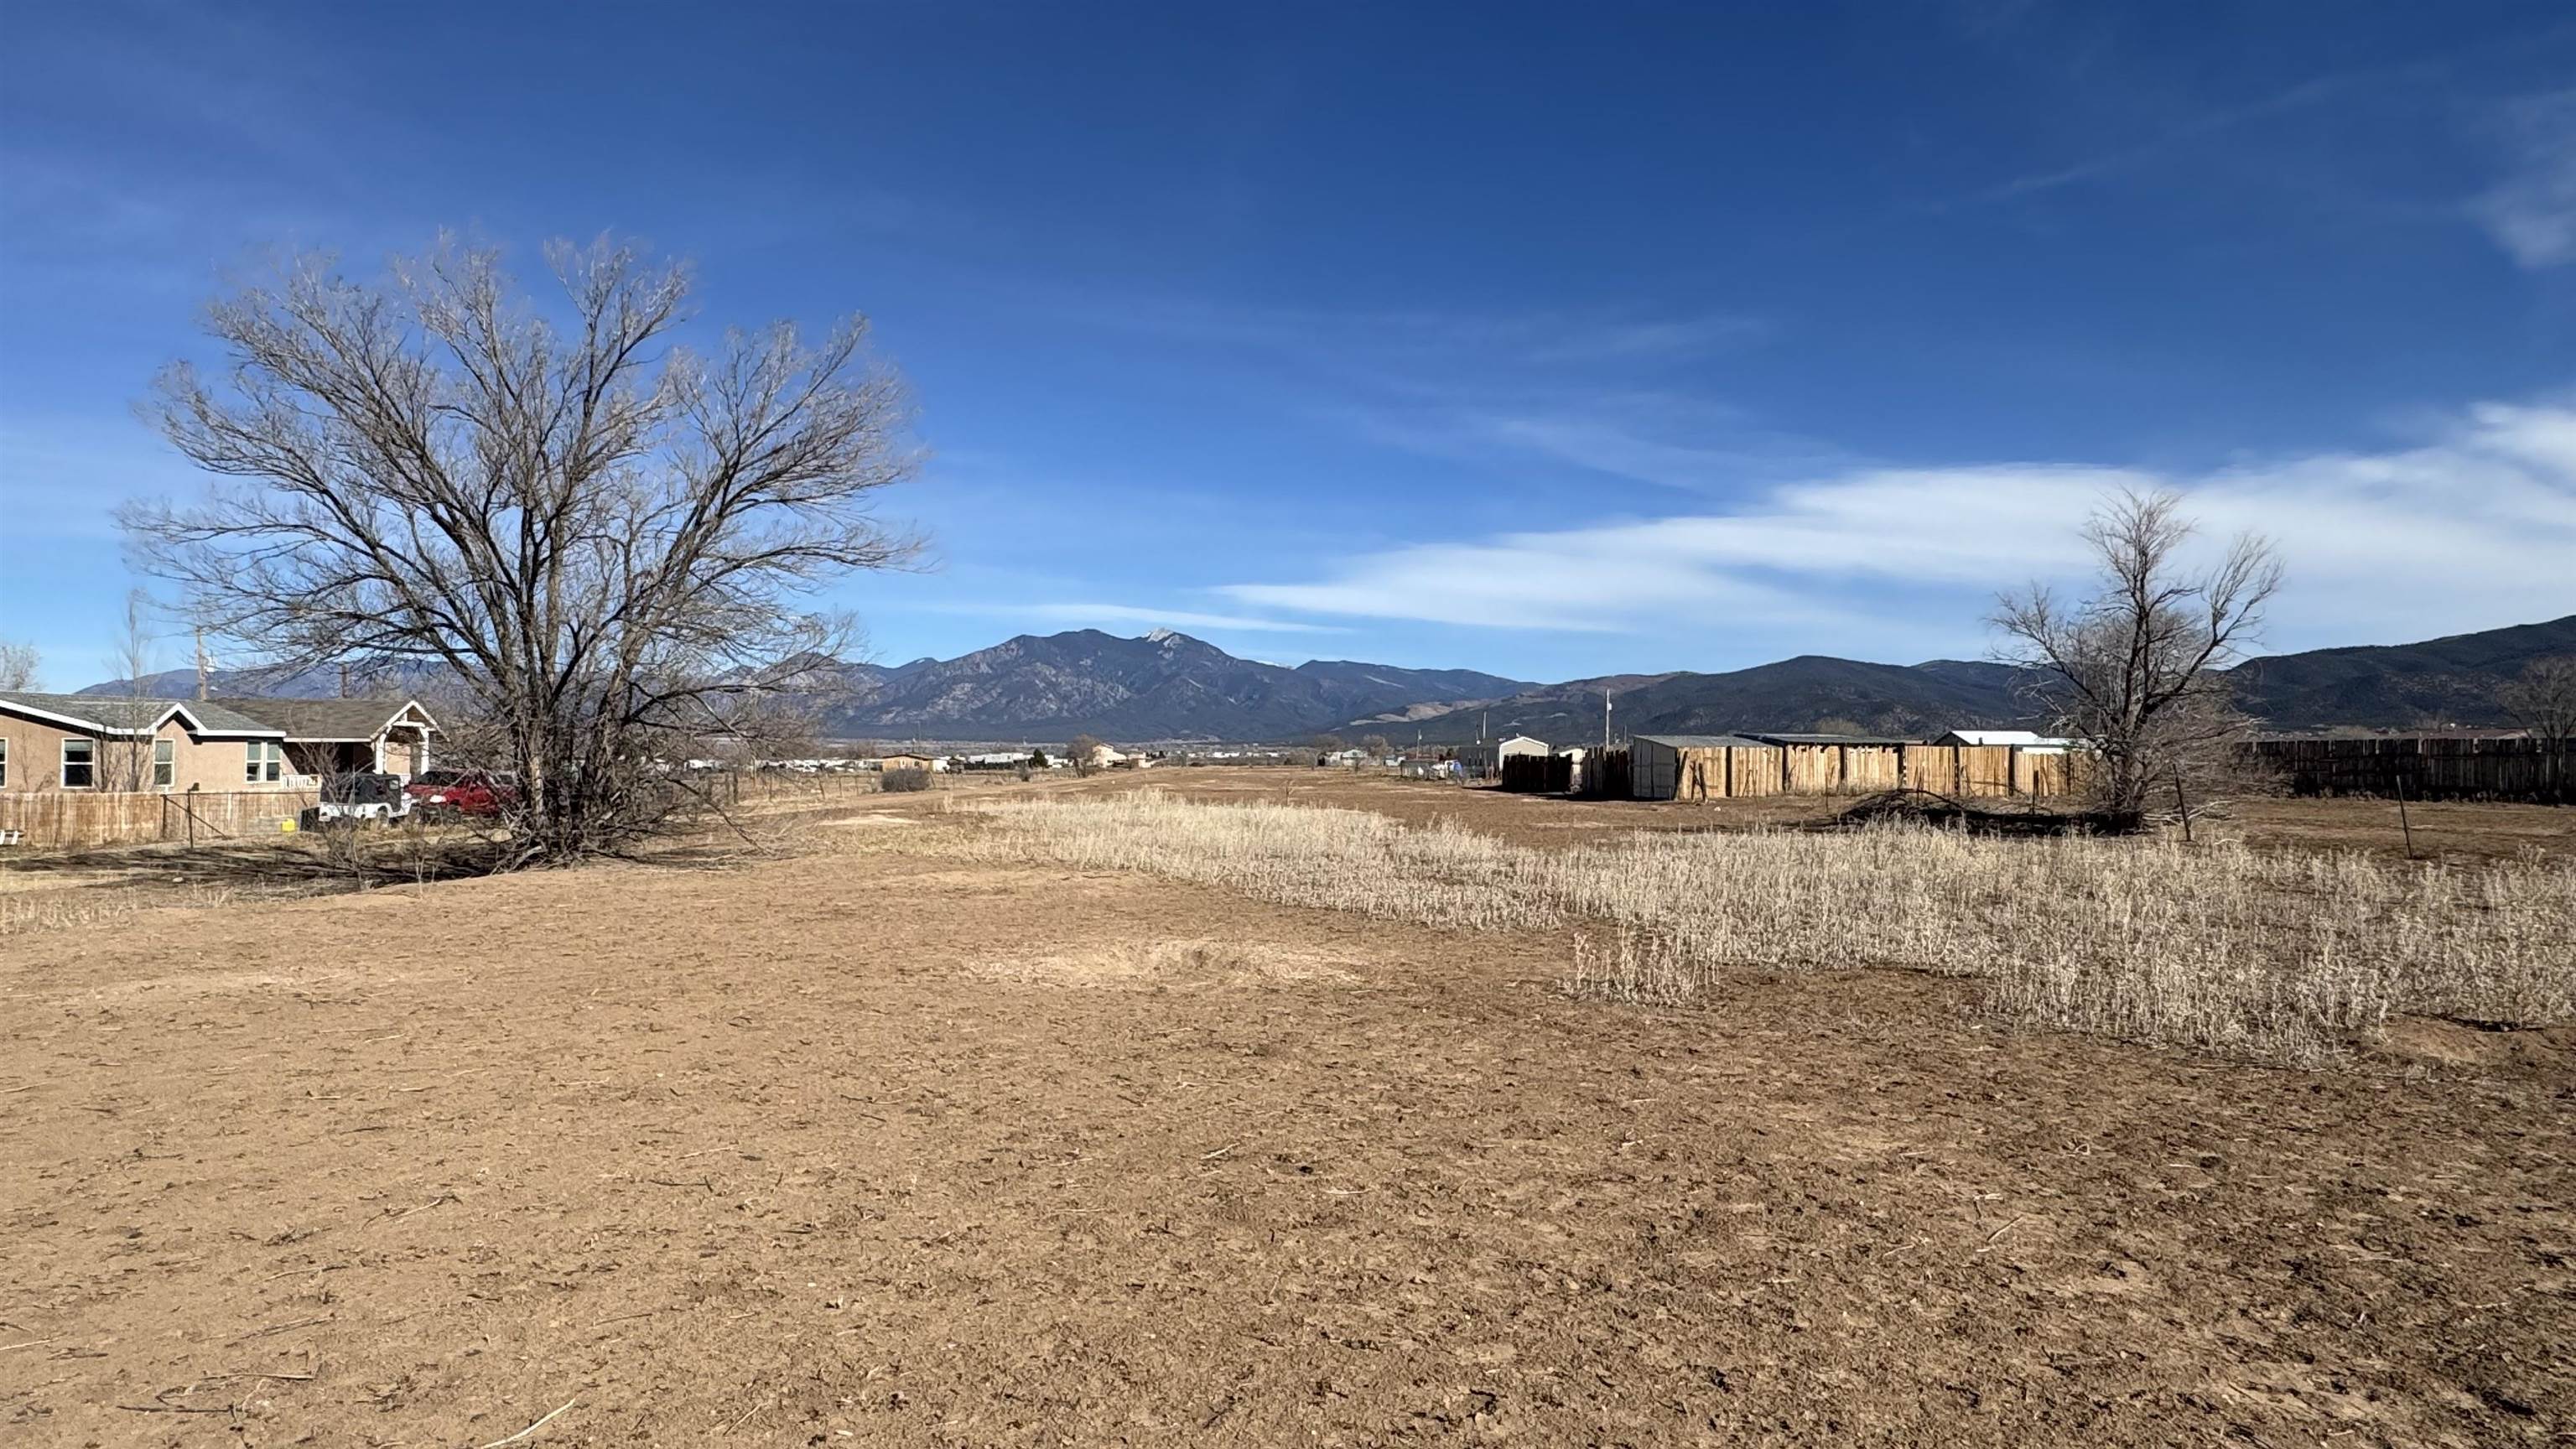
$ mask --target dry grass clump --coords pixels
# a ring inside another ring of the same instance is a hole
[[[1112,941],[1072,951],[1018,957],[969,967],[969,973],[983,979],[1078,988],[1189,989],[1257,987],[1306,984],[1348,984],[1358,979],[1340,958],[1306,948],[1266,943],[1205,940]]]
[[[1603,920],[1620,933],[1603,953],[1585,945],[1570,987],[1626,1000],[1689,1001],[1725,972],[1882,967],[1983,978],[1998,1012],[2033,1022],[2294,1064],[2329,1060],[2402,1011],[2521,1026],[2576,1019],[2576,862],[2530,859],[2494,866],[2383,863],[2361,855],[2289,855],[2160,840],[1996,839],[1899,823],[1847,833],[1645,834],[1564,852],[1524,848],[1444,822],[1422,830],[1365,812],[1262,804],[1189,805],[1145,792],[1110,799],[990,806],[1002,840],[1076,867],[1143,870],[1292,904],[1330,907],[1447,928],[1504,929]]]
[[[228,887],[194,885],[179,889],[137,887],[71,890],[31,895],[0,893],[0,938],[46,931],[94,927],[125,920],[146,909],[220,907],[232,904],[239,893]]]
[[[1444,821],[1429,829],[1409,829],[1387,817],[1353,810],[1258,804],[1188,805],[1150,790],[1093,800],[994,804],[979,809],[1015,841],[1037,845],[1054,860],[1079,868],[1136,870],[1236,889],[1266,900],[1332,908],[1450,928],[1492,929],[1559,924],[1564,915],[1557,905],[1507,879],[1523,856],[1534,855]]]
[[[1574,938],[1574,962],[1563,985],[1567,995],[1613,1000],[1631,1004],[1679,1005],[1697,1000],[1713,973],[1687,959],[1670,936],[1654,931],[1641,932],[1622,924],[1606,947],[1596,948],[1589,934],[1578,931]]]

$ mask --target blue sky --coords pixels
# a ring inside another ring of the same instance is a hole
[[[1179,627],[1253,658],[1351,657],[1555,678],[1618,670],[1729,668],[1804,651],[1903,661],[1980,653],[1993,589],[2070,570],[2073,525],[2107,485],[2181,487],[2213,529],[2263,528],[2290,559],[2274,647],[2397,641],[2576,612],[2576,16],[2558,4],[1722,7],[1021,5],[493,7],[18,4],[0,12],[0,635],[37,642],[57,688],[103,678],[128,577],[106,511],[119,498],[198,486],[129,410],[162,362],[202,354],[194,313],[224,282],[285,248],[332,248],[359,274],[451,227],[475,230],[531,264],[543,238],[617,232],[695,260],[709,324],[866,314],[916,391],[929,468],[888,507],[934,535],[938,567],[840,589],[886,660],[960,652],[1026,629]]]

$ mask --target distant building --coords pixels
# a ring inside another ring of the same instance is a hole
[[[1551,752],[1547,742],[1523,735],[1515,735],[1502,739],[1458,746],[1452,756],[1468,778],[1487,778],[1500,774],[1502,759],[1525,755],[1546,756]]]
[[[2063,753],[2072,747],[2073,741],[2063,738],[2043,736],[2034,731],[2007,729],[1965,729],[1949,731],[1932,742],[1939,745],[1973,747],[2006,746],[2027,750]]]
[[[1630,797],[1643,800],[1703,799],[1727,794],[1726,749],[1764,748],[1766,741],[1746,735],[1640,735],[1630,739]]]
[[[940,772],[946,769],[945,759],[917,753],[904,752],[881,756],[871,762],[874,768],[880,771],[899,770],[918,770],[928,772]]]
[[[1925,742],[1918,736],[1800,732],[1794,733],[1748,732],[1745,737],[1758,744],[1784,747],[1797,746],[1855,746],[1892,747]]]

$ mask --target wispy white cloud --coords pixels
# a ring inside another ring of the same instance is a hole
[[[1758,426],[1738,408],[1711,401],[1648,393],[1623,393],[1574,398],[1533,398],[1514,406],[1507,400],[1488,400],[1451,406],[1427,403],[1354,410],[1354,424],[1371,439],[1429,456],[1487,464],[1535,461],[1692,492],[1730,491],[1747,478],[1772,478],[1854,465],[1847,453],[1821,441]]]
[[[2536,269],[2576,262],[2576,88],[2511,102],[2499,112],[2497,128],[2504,141],[2508,171],[2503,180],[2474,200],[2470,209],[2498,244],[2523,267]]]
[[[1090,325],[1148,336],[1169,351],[1203,350],[1213,371],[1235,378],[1261,404],[1423,456],[1458,462],[1517,464],[1535,458],[1635,481],[1711,492],[1738,476],[1775,478],[1848,460],[1817,441],[1758,426],[1740,410],[1706,394],[1707,378],[1773,338],[1775,322],[1752,313],[1707,307],[1620,305],[1502,310],[1356,310],[1244,306],[1186,297],[1083,298],[1056,303]]]
[[[1015,614],[1056,623],[1087,625],[1139,625],[1164,628],[1311,634],[1348,632],[1339,626],[1262,617],[1177,610],[1106,603],[1063,602],[1018,606],[993,606],[990,612]]]
[[[1647,482],[1709,486],[1716,464],[1753,468],[1790,453],[1817,464],[1824,454],[1813,442],[1755,428],[1734,409],[1691,393],[1707,366],[1762,343],[1773,329],[1766,319],[1728,311],[1604,307],[1501,312],[1379,311],[1254,308],[1166,299],[1079,305],[1093,322],[1151,335],[1178,347],[1207,346],[1224,369],[1244,368],[1271,404],[1287,398],[1300,413],[1427,456],[1475,462],[1536,451],[1561,462]]]
[[[1326,370],[1401,382],[1426,363],[1446,372],[1466,363],[1481,371],[1669,361],[1742,347],[1767,336],[1769,324],[1754,315],[1718,310],[1652,312],[1613,307],[1508,311],[1343,311],[1225,305],[1190,299],[1129,299],[1107,304],[1088,298],[1068,304],[1088,322],[1180,341],[1254,348]]]
[[[2062,166],[2011,178],[1963,198],[1968,203],[1988,203],[2015,199],[2128,171],[2191,143],[2215,137],[2255,121],[2305,108],[2325,101],[2350,87],[2359,76],[2337,76],[2312,79],[2248,104],[2209,109],[2169,125],[2140,140],[2093,154]]]
[[[1995,587],[2079,575],[2085,564],[2074,525],[2112,487],[2172,487],[2183,492],[2212,540],[2245,528],[2273,535],[2288,561],[2291,585],[2274,614],[2278,639],[2293,646],[2422,637],[2558,615],[2576,607],[2576,405],[2497,405],[2475,407],[2428,444],[2377,454],[2329,454],[2248,464],[2195,477],[2057,464],[1858,471],[1770,489],[1737,511],[1641,519],[1394,549],[1357,556],[1314,581],[1234,584],[1221,592],[1244,603],[1308,614],[1579,631],[1685,627],[1696,618],[1811,637],[1905,638],[1908,626],[1846,600],[1902,598],[1908,612],[1958,620],[1952,638],[1970,638]]]

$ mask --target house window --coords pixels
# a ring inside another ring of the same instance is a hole
[[[8,741],[5,736],[0,736],[0,788],[5,788],[7,784],[7,751]]]
[[[246,743],[245,783],[277,782],[281,779],[283,752],[281,743],[253,741]]]
[[[157,739],[153,746],[152,783],[155,788],[167,789],[173,786],[175,778],[175,741],[167,739]]]
[[[61,783],[64,788],[92,788],[95,784],[95,762],[96,742],[88,739],[65,738],[61,748]]]

